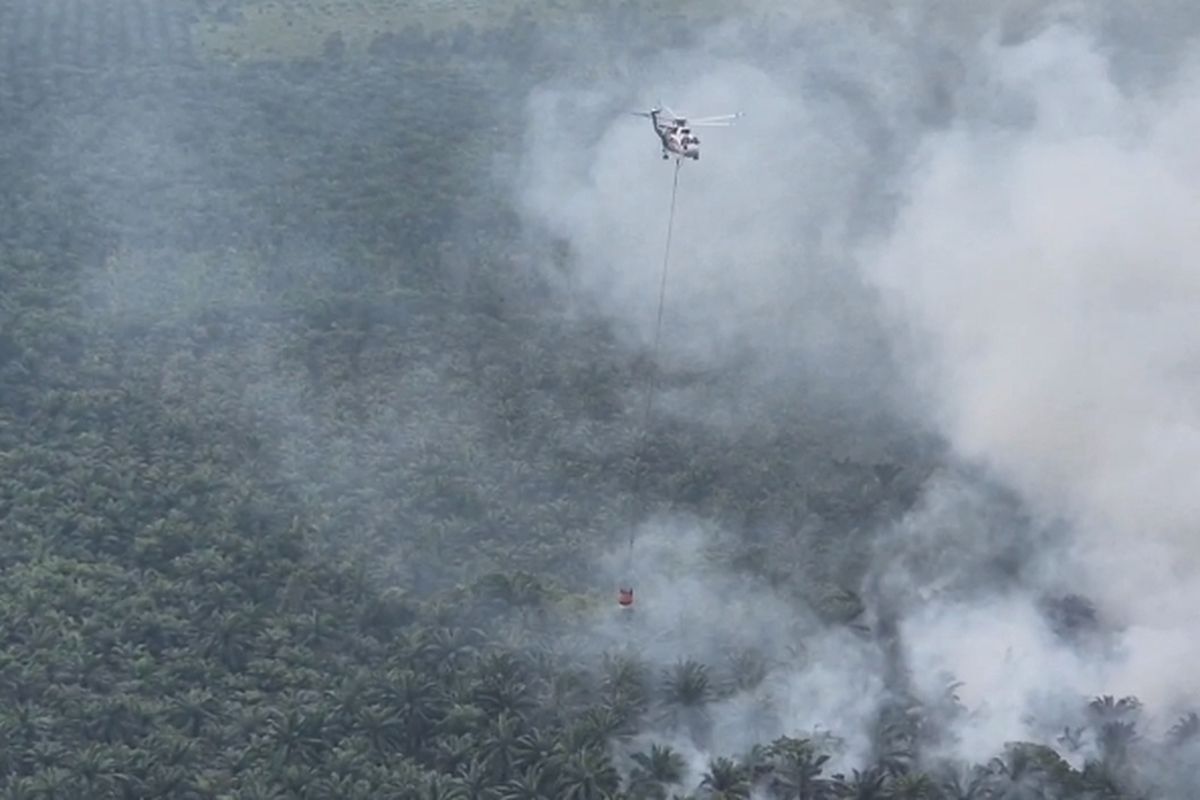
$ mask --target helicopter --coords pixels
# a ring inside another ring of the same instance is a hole
[[[700,156],[699,144],[701,140],[691,131],[692,127],[728,127],[743,114],[739,113],[693,119],[689,119],[679,115],[665,107],[656,107],[644,112],[630,112],[631,114],[649,118],[662,144],[662,158],[667,161],[673,153],[678,160],[685,157],[698,161]]]

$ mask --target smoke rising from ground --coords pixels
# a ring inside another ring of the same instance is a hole
[[[940,427],[966,458],[986,464],[1042,514],[1072,522],[1071,582],[1099,602],[1105,618],[1128,627],[1129,658],[1111,675],[1115,690],[1162,702],[1194,699],[1199,686],[1187,664],[1197,654],[1188,643],[1199,589],[1194,531],[1200,516],[1196,482],[1200,467],[1200,416],[1192,400],[1200,386],[1194,348],[1200,325],[1195,313],[1200,292],[1194,261],[1200,242],[1194,222],[1200,209],[1200,161],[1186,141],[1200,119],[1200,106],[1188,96],[1200,73],[1187,68],[1172,85],[1154,94],[1126,94],[1111,79],[1108,65],[1089,40],[1060,28],[993,55],[995,106],[1019,106],[1030,121],[1018,130],[962,123],[927,141],[893,233],[863,264],[894,316],[916,328],[912,342],[928,381],[923,388]]]
[[[818,736],[827,731],[847,738],[837,743],[834,766],[846,769],[862,764],[872,747],[867,731],[878,710],[884,690],[882,655],[873,643],[847,629],[829,629],[793,595],[751,577],[731,575],[721,554],[731,537],[699,520],[677,516],[652,518],[637,531],[636,563],[631,567],[624,551],[610,555],[599,567],[613,586],[632,577],[637,593],[636,610],[615,618],[608,607],[597,609],[585,636],[571,641],[571,650],[627,651],[654,667],[656,680],[686,658],[709,665],[713,690],[728,683],[736,688],[706,710],[712,727],[698,742],[706,753],[739,754],[782,735]]]
[[[682,74],[688,79],[661,89],[674,111],[703,115],[744,109],[748,116],[732,129],[700,129],[702,161],[682,168],[670,260],[662,358],[668,366],[721,371],[751,358],[761,373],[823,371],[825,380],[861,379],[877,367],[870,321],[866,319],[851,275],[837,261],[856,202],[859,173],[871,154],[853,119],[854,110],[840,99],[812,102],[765,69],[733,61],[683,54],[664,62],[662,75]],[[569,291],[615,321],[627,341],[645,346],[652,341],[674,166],[659,160],[657,142],[647,121],[622,113],[656,103],[648,86],[639,97],[622,92],[599,99],[557,87],[535,94],[531,103],[531,133],[521,198],[532,219],[568,244],[576,265]],[[596,142],[587,141],[593,128],[604,132]],[[847,135],[823,135],[831,126]]]
[[[934,482],[924,503],[885,532],[877,584],[886,602],[904,599],[902,629],[912,672],[961,679],[963,701],[974,713],[956,747],[976,759],[1014,738],[1051,739],[1059,718],[1030,721],[1031,709],[1053,716],[1057,699],[1131,693],[1162,709],[1196,700],[1194,617],[1200,593],[1195,527],[1200,520],[1200,413],[1197,409],[1200,282],[1192,260],[1200,250],[1200,158],[1194,145],[1199,69],[1171,62],[1195,15],[1178,7],[1136,19],[1120,10],[1062,4],[1033,13],[1017,3],[939,18],[931,4],[913,3],[897,14],[826,16],[774,33],[769,46],[746,47],[736,26],[719,30],[695,52],[669,52],[633,69],[628,85],[548,86],[531,98],[529,136],[519,195],[531,224],[567,242],[574,270],[563,291],[614,321],[634,344],[650,341],[672,168],[659,160],[649,125],[622,112],[660,102],[696,116],[742,110],[746,119],[730,130],[702,131],[702,161],[684,164],[672,255],[664,365],[720,371],[750,365],[757,381],[797,374],[828,383],[851,402],[902,398],[964,458],[1016,492],[1031,519],[1010,518],[968,490]],[[1100,652],[1084,651],[1056,636],[1036,602],[1039,595],[1085,593],[1118,637]],[[892,365],[872,344],[883,330],[902,379],[879,396]],[[896,555],[935,552],[944,569]],[[786,409],[789,395],[778,391],[769,402]]]

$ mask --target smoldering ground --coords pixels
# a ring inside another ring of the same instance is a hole
[[[867,638],[848,628],[829,628],[815,611],[789,591],[752,576],[731,574],[723,552],[731,537],[700,520],[674,515],[649,520],[638,532],[633,565],[624,552],[615,554],[602,565],[605,578],[630,581],[636,588],[635,609],[615,616],[607,608],[596,612],[586,632],[571,646],[585,650],[625,653],[652,666],[654,681],[670,677],[680,664],[690,661],[707,665],[713,694],[703,733],[686,745],[700,756],[742,754],[781,735],[836,736],[835,766],[858,766],[871,752],[868,732],[883,694],[883,655]],[[688,727],[670,726],[681,743],[688,743]]]
[[[626,67],[626,82],[549,85],[531,96],[528,140],[518,193],[530,225],[566,243],[570,253],[569,296],[607,318],[636,346],[650,343],[673,166],[657,161],[657,143],[646,125],[622,113],[660,101],[694,115],[746,112],[734,129],[701,132],[702,161],[682,167],[661,368],[753,372],[746,394],[781,414],[793,401],[787,375],[823,383],[848,402],[898,411],[942,434],[958,458],[1016,493],[1027,516],[1013,520],[938,481],[924,503],[880,532],[878,602],[898,604],[907,660],[913,672],[938,678],[915,688],[930,696],[946,673],[963,682],[962,700],[974,714],[961,730],[957,751],[975,759],[1018,737],[1054,743],[1050,731],[1077,720],[1062,708],[1100,693],[1139,695],[1153,708],[1158,730],[1196,696],[1194,614],[1200,586],[1194,541],[1200,421],[1195,409],[1199,289],[1194,268],[1199,160],[1188,136],[1197,123],[1196,66],[1182,58],[1199,21],[1192,8],[1166,2],[1138,17],[1114,4],[969,4],[941,17],[938,4],[913,2],[889,11],[826,12],[757,34],[731,22],[694,49],[669,50]],[[1102,650],[1085,651],[1054,633],[1037,599],[1076,592],[1092,599],[1111,638]],[[912,568],[895,554],[933,552],[918,540],[932,530],[944,569]],[[680,394],[659,411],[717,420],[702,398]],[[1018,567],[985,583],[965,580],[1015,548]],[[789,613],[774,602],[752,603],[744,615],[764,623]],[[692,624],[671,630],[701,648],[712,627]],[[691,601],[667,591],[665,601],[674,613]]]
[[[1042,564],[1040,581],[1071,584],[1098,602],[1103,617],[1123,630],[1118,652],[1098,663],[1067,663],[1061,680],[1141,697],[1162,711],[1181,703],[1195,703],[1200,686],[1186,664],[1195,646],[1191,632],[1197,595],[1195,473],[1200,457],[1196,434],[1200,420],[1188,399],[1197,388],[1193,345],[1200,330],[1192,310],[1200,296],[1194,270],[1197,159],[1182,138],[1194,127],[1198,107],[1189,96],[1198,74],[1190,63],[1153,91],[1124,91],[1110,76],[1111,66],[1090,40],[1067,28],[1056,28],[1019,47],[996,52],[991,109],[1020,107],[1025,121],[1018,129],[962,124],[928,141],[894,234],[864,259],[892,314],[913,323],[931,409],[959,452],[991,468],[1041,515],[1063,517],[1073,525],[1068,557]],[[1026,642],[1022,656],[1044,672],[1066,655],[1046,641]],[[991,613],[988,627],[1012,624]]]

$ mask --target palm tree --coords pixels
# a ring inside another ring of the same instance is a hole
[[[567,730],[566,743],[568,749],[575,750],[591,747],[605,747],[611,738],[622,738],[633,734],[634,730],[628,719],[617,709],[610,707],[594,707],[586,710],[574,724]]]
[[[563,800],[607,800],[617,791],[620,781],[619,774],[607,754],[600,750],[592,748],[570,754],[563,763],[555,795]]]
[[[287,793],[288,797],[301,797],[318,779],[318,773],[315,768],[307,764],[294,764],[287,764],[277,771],[277,780]]]
[[[30,747],[37,742],[46,740],[46,732],[52,728],[54,720],[40,703],[29,701],[18,701],[11,704],[3,718],[3,726],[8,735]],[[28,676],[27,670],[22,670],[15,675],[15,683],[22,683]],[[9,693],[9,687],[4,687],[9,697],[13,697],[15,693]]]
[[[419,800],[477,800],[471,794],[469,789],[457,778],[436,774],[428,777],[419,790]]]
[[[910,772],[894,779],[891,784],[890,789],[892,800],[940,800],[938,786],[929,775],[918,772]]]
[[[195,762],[197,754],[205,744],[202,740],[186,738],[170,728],[165,728],[161,732],[145,737],[134,752],[145,755],[146,760],[150,763],[156,763],[169,766],[188,767]]]
[[[440,628],[427,639],[422,642],[418,653],[423,665],[429,668],[432,673],[453,674],[466,671],[472,661],[477,657],[480,643],[486,638],[480,631],[474,629],[454,628]]]
[[[42,739],[32,743],[21,752],[18,757],[19,771],[27,773],[40,769],[53,766],[61,766],[65,763],[67,752],[66,748],[59,742],[51,739]]]
[[[549,790],[550,783],[543,768],[535,765],[516,775],[502,786],[499,791],[499,800],[553,800],[552,794]]]
[[[1178,721],[1168,732],[1168,740],[1174,746],[1179,746],[1195,739],[1200,732],[1200,715],[1193,711],[1181,717]]]
[[[30,784],[35,796],[49,798],[76,796],[84,796],[69,771],[58,767],[49,767],[31,775]]]
[[[406,749],[414,752],[441,721],[445,713],[445,702],[438,684],[422,675],[408,669],[387,671],[382,682],[372,693],[381,707],[387,711],[396,714],[402,722],[403,742]]]
[[[244,670],[250,657],[254,623],[248,614],[240,611],[217,611],[205,626],[208,633],[204,653],[206,657],[215,658],[226,668],[232,672],[240,672]]]
[[[1084,744],[1083,739],[1084,727],[1073,727],[1068,725],[1064,727],[1063,733],[1058,736],[1055,741],[1059,744],[1061,749],[1070,753],[1076,753],[1080,751]]]
[[[353,775],[336,775],[319,779],[305,793],[306,800],[359,800],[370,800],[377,796],[369,782]]]
[[[283,800],[290,796],[282,787],[264,775],[253,773],[247,775],[239,787],[237,796],[249,800]]]
[[[494,782],[491,771],[481,758],[474,755],[468,763],[460,765],[456,773],[456,777],[473,800],[486,800],[494,796],[493,786]]]
[[[630,773],[628,790],[633,797],[648,800],[666,800],[667,794],[666,787],[677,784],[683,779],[685,764],[683,757],[670,747],[652,744],[649,751],[632,754],[634,766]]]
[[[605,699],[612,706],[640,713],[645,710],[649,695],[646,671],[643,664],[630,656],[606,656],[603,667],[604,675],[601,684]]]
[[[706,707],[715,694],[705,665],[692,660],[685,660],[678,663],[664,675],[661,701],[663,706],[663,720],[673,726],[683,725],[700,745],[707,744],[710,722]]]
[[[1132,716],[1136,716],[1141,711],[1141,702],[1135,697],[1129,696],[1116,700],[1110,694],[1093,699],[1089,705],[1089,712],[1096,722],[1101,723],[1112,721],[1122,721]]]
[[[842,775],[835,775],[832,786],[834,795],[842,800],[884,800],[887,796],[886,783],[888,775],[886,771],[878,768],[872,768],[861,772],[855,768],[852,772],[852,776],[848,779]]]
[[[311,764],[318,760],[318,754],[328,746],[323,733],[323,715],[318,712],[307,712],[298,708],[291,708],[284,711],[276,710],[267,720],[267,728],[274,742],[275,751],[284,762]]]
[[[1031,800],[1044,797],[1053,787],[1070,783],[1073,777],[1073,770],[1053,750],[1044,746],[1021,742],[1007,744],[1004,754],[993,759],[988,766],[989,777],[987,783],[991,797],[1001,800]]]
[[[684,707],[699,707],[709,702],[714,694],[706,666],[693,660],[685,660],[678,663],[664,675],[663,699],[666,704]]]
[[[1079,778],[1080,788],[1086,792],[1085,796],[1092,800],[1125,800],[1128,796],[1117,776],[1113,773],[1110,767],[1102,762],[1091,761],[1086,764]]]
[[[510,574],[500,573],[491,573],[478,580],[473,588],[476,594],[485,601],[491,601],[492,610],[505,611],[514,607],[540,605],[548,595],[546,587],[534,576],[524,571]]]
[[[490,714],[510,713],[522,713],[531,707],[532,703],[526,683],[522,680],[521,667],[515,658],[505,653],[492,653],[482,659],[477,666],[477,671],[480,676],[472,692],[472,701]]]
[[[829,755],[820,754],[808,739],[800,739],[784,736],[777,738],[766,750],[756,751],[755,772],[760,780],[765,778],[766,784],[776,796],[798,800],[814,800],[823,794],[829,783],[820,777]]]
[[[170,717],[172,722],[193,738],[199,737],[206,726],[217,717],[219,706],[212,692],[205,688],[193,687],[172,699]]]
[[[27,776],[14,776],[7,779],[0,789],[0,800],[39,800],[40,794],[35,780]]]
[[[546,764],[555,750],[557,739],[535,728],[527,731],[518,738],[514,750],[514,766],[520,769],[527,769],[532,767]]]
[[[404,721],[400,715],[379,705],[372,704],[360,708],[356,711],[352,726],[356,731],[364,736],[378,755],[385,757],[395,752],[406,741]]]
[[[166,798],[180,796],[189,779],[189,771],[181,767],[170,765],[151,764],[140,779],[133,782],[133,796],[141,798]]]
[[[568,668],[564,669],[559,668],[550,673],[549,678],[538,681],[538,691],[539,719],[561,718],[572,716],[594,699],[595,694],[590,683],[590,677],[585,671]]]
[[[127,742],[145,733],[147,721],[140,698],[118,694],[104,698],[96,703],[92,711],[89,725],[92,735],[102,741],[110,743]]]
[[[454,772],[469,763],[476,748],[476,739],[472,734],[458,735],[449,734],[437,737],[433,743],[431,756],[438,769],[447,772]]]
[[[114,790],[116,785],[128,778],[118,767],[110,751],[98,745],[90,745],[77,754],[72,760],[70,767],[83,782],[89,796],[102,796]]]
[[[874,738],[875,761],[891,775],[899,775],[908,771],[916,761],[918,756],[917,748],[923,730],[930,728],[925,721],[926,711],[917,699],[902,693],[889,699],[881,711],[875,725]],[[946,689],[942,705],[951,708],[957,700],[956,691],[958,685],[952,681]]]
[[[767,660],[761,651],[754,649],[742,649],[730,655],[729,660],[729,682],[731,691],[749,691],[757,688],[766,679],[769,669]]]
[[[1134,722],[1125,722],[1112,721],[1103,723],[1098,734],[1098,740],[1102,760],[1118,770],[1128,763],[1130,749],[1137,739],[1136,728]]]
[[[707,800],[748,800],[751,789],[749,778],[745,768],[729,758],[719,757],[710,762],[708,771],[701,780],[701,787]]]
[[[455,703],[447,709],[443,717],[438,721],[434,731],[441,736],[448,735],[473,735],[485,726],[488,716],[483,710],[472,704]]]
[[[519,755],[519,742],[524,729],[522,721],[513,714],[501,714],[483,736],[479,749],[481,756],[500,782],[506,781],[513,774]]]

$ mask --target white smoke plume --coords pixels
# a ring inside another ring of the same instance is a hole
[[[671,178],[647,123],[622,113],[660,101],[693,115],[746,111],[737,128],[702,133],[702,161],[684,164],[671,265],[664,365],[752,370],[762,385],[783,374],[834,384],[847,402],[904,400],[958,455],[1015,492],[1033,520],[1018,525],[966,490],[936,481],[923,504],[885,533],[885,554],[937,552],[946,569],[918,568],[916,558],[880,561],[881,587],[900,603],[907,657],[919,690],[938,693],[944,672],[963,682],[962,700],[974,714],[960,736],[959,753],[982,760],[1011,738],[1052,738],[1046,718],[1062,698],[1133,694],[1163,711],[1199,699],[1197,619],[1200,568],[1200,312],[1200,153],[1193,141],[1200,119],[1200,70],[1170,62],[1196,14],[1176,5],[1142,17],[1110,5],[962,4],[957,13],[939,13],[940,4],[911,2],[893,11],[829,11],[775,30],[768,46],[746,47],[738,25],[717,30],[702,47],[632,67],[630,85],[556,84],[534,94],[519,196],[530,223],[567,243],[573,268],[564,293],[609,318],[637,345],[650,341]],[[1108,650],[1084,653],[1054,635],[1035,603],[1042,592],[1088,595],[1118,636]],[[1009,544],[1020,553],[1020,575],[975,582],[975,591],[955,594]],[[884,388],[890,366],[871,345],[883,335],[904,379]],[[786,409],[790,397],[777,391],[766,404]],[[776,604],[738,613],[773,615]]]
[[[888,239],[861,262],[894,317],[915,331],[908,343],[919,360],[925,397],[941,429],[965,458],[985,464],[1044,516],[1065,518],[1073,525],[1073,552],[1053,569],[1099,603],[1104,617],[1126,627],[1127,654],[1107,672],[1106,691],[1137,694],[1152,704],[1196,700],[1200,684],[1189,665],[1200,653],[1194,634],[1199,587],[1200,523],[1200,374],[1196,345],[1200,338],[1200,274],[1195,267],[1200,248],[1200,158],[1189,139],[1200,120],[1200,106],[1190,93],[1200,74],[1186,69],[1171,86],[1153,94],[1127,94],[1111,79],[1109,66],[1087,38],[1056,28],[1026,44],[992,51],[991,109],[1017,109],[1030,121],[1018,128],[966,121],[924,142],[903,208]],[[996,614],[990,622],[999,638],[1015,616]],[[1080,679],[1087,670],[1070,669],[1062,677]]]
[[[614,616],[611,608],[598,608],[585,633],[569,642],[570,651],[629,650],[656,670],[655,680],[684,658],[708,665],[714,689],[726,681],[747,679],[737,658],[750,652],[761,659],[762,677],[711,706],[712,729],[703,755],[740,755],[781,735],[815,737],[827,732],[841,736],[832,765],[845,770],[860,766],[869,755],[871,743],[867,733],[884,692],[882,655],[873,643],[846,629],[827,630],[813,613],[783,592],[750,577],[730,575],[721,558],[725,535],[700,521],[677,516],[650,519],[638,532],[636,561],[631,567],[625,551],[614,553],[599,566],[613,586],[632,577],[636,590],[634,610]]]

